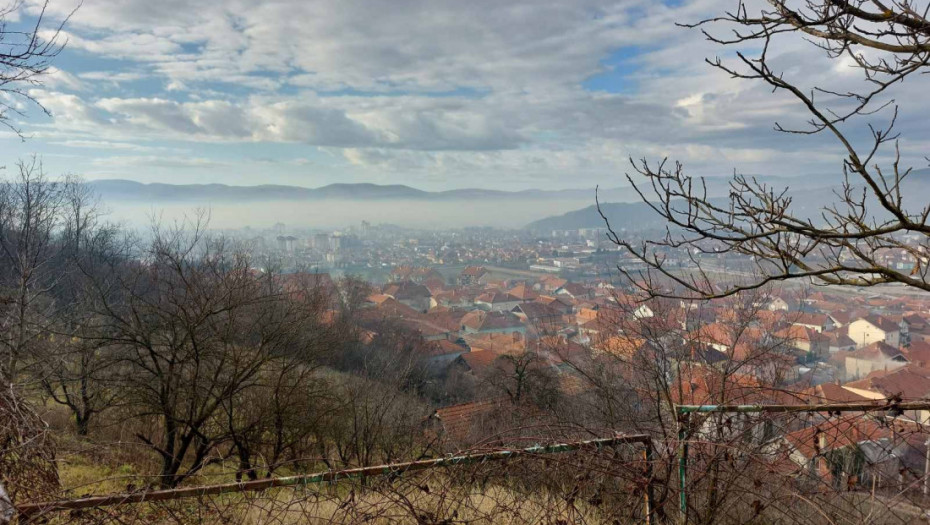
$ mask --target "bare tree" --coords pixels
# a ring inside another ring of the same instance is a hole
[[[204,466],[225,456],[218,448],[229,440],[230,429],[222,416],[224,404],[258,385],[266,366],[281,356],[298,354],[302,348],[302,330],[306,317],[300,308],[293,308],[286,295],[267,288],[253,272],[248,255],[225,240],[208,238],[204,233],[204,219],[167,229],[155,227],[151,244],[134,260],[119,262],[96,287],[98,291],[96,316],[101,319],[95,339],[117,349],[114,384],[119,390],[132,416],[150,424],[136,436],[161,457],[160,485],[175,486],[201,470]],[[114,285],[119,293],[108,292]]]
[[[503,354],[497,358],[481,378],[482,383],[487,387],[493,397],[504,396],[514,405],[529,403],[541,408],[552,408],[559,398],[558,383],[556,375],[547,359],[535,348],[531,348],[516,354]]]
[[[25,115],[16,100],[25,100],[39,107],[44,113],[50,114],[34,96],[29,93],[29,88],[40,83],[51,67],[51,61],[60,53],[64,46],[61,36],[61,31],[70,16],[48,32],[44,29],[46,20],[45,15],[48,2],[45,2],[31,24],[24,30],[12,30],[8,26],[6,21],[23,10],[23,0],[13,0],[0,7],[0,94],[6,95],[0,98],[0,123],[22,136],[22,131],[11,119],[11,113],[20,116]]]
[[[52,294],[59,277],[53,270],[54,260],[57,254],[57,235],[62,223],[61,216],[65,185],[47,178],[39,160],[18,163],[18,175],[12,180],[0,183],[0,283],[3,307],[0,318],[3,334],[0,338],[0,351],[2,355],[0,374],[13,381],[19,373],[25,357],[36,352],[38,346],[42,344],[46,329],[55,309],[55,302]]]
[[[77,177],[69,176],[56,183],[61,185],[61,204],[58,211],[60,224],[56,236],[53,261],[47,272],[56,276],[53,294],[56,305],[47,324],[47,335],[40,346],[41,352],[35,356],[35,375],[46,395],[71,410],[79,435],[87,435],[92,419],[117,402],[117,393],[106,383],[112,363],[110,348],[97,342],[89,331],[98,322],[92,317],[94,295],[88,285],[89,280],[99,277],[107,262],[119,257],[125,257],[125,243],[118,229],[103,221],[97,197],[89,186]]]
[[[890,95],[908,76],[918,83],[930,60],[930,23],[927,6],[911,0],[874,1],[870,0],[768,0],[768,8],[754,10],[740,0],[734,11],[687,26],[700,27],[707,38],[720,45],[737,48],[734,65],[717,58],[706,61],[734,78],[762,82],[776,92],[789,94],[811,116],[807,126],[798,128],[774,124],[777,131],[802,135],[825,134],[832,136],[843,155],[844,184],[835,192],[835,203],[825,205],[814,217],[798,212],[789,193],[740,174],[732,177],[728,198],[710,199],[704,180],[687,175],[681,162],[630,161],[645,181],[626,175],[644,202],[669,223],[665,237],[634,242],[610,228],[609,237],[648,266],[644,272],[620,269],[650,295],[691,298],[722,297],[782,280],[805,279],[821,284],[869,286],[882,283],[898,283],[929,291],[927,241],[930,232],[930,204],[907,202],[905,184],[912,169],[902,165],[894,126],[900,110]],[[840,90],[829,86],[801,87],[804,79],[790,79],[773,65],[770,52],[780,39],[794,35],[802,37],[834,59],[847,58],[864,75],[860,89]],[[698,255],[723,252],[743,255],[753,268],[752,277],[721,285]],[[901,270],[882,263],[879,256],[883,250],[900,250],[913,258],[913,269]],[[858,121],[856,117],[868,117],[869,140],[863,148],[848,127]],[[894,148],[891,162],[882,162],[878,155],[886,147]],[[690,268],[683,272],[669,261],[682,257]],[[887,123],[879,128],[870,122],[884,114]],[[917,236],[919,242],[907,241],[905,235]],[[716,33],[721,26],[732,31]]]

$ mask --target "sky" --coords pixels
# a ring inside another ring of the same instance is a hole
[[[26,138],[0,132],[0,166],[36,153],[51,174],[74,173],[91,180],[112,178],[165,183],[286,184],[313,187],[334,183],[404,184],[429,190],[475,187],[517,190],[624,186],[631,158],[678,159],[693,176],[724,176],[734,173],[799,176],[839,173],[841,153],[829,137],[798,137],[773,131],[775,121],[800,126],[807,118],[798,103],[755,82],[732,79],[703,62],[707,56],[733,60],[735,51],[706,41],[698,30],[677,27],[676,22],[693,22],[735,7],[735,1],[575,0],[212,0],[84,0],[51,0],[42,34],[49,37],[56,25],[74,10],[61,36],[67,44],[44,83],[29,91],[52,115],[24,104],[25,117],[15,117]],[[787,38],[772,53],[773,63],[804,85],[861,83],[861,75],[842,60],[831,60],[799,38]],[[903,155],[920,166],[930,140],[927,119],[901,118]],[[897,97],[910,103],[925,103],[926,79],[914,79]],[[7,21],[17,28],[33,22],[40,4],[30,1]]]

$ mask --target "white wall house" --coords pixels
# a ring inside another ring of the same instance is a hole
[[[863,347],[876,342],[883,342],[893,347],[899,347],[901,343],[901,328],[899,324],[880,316],[870,316],[857,319],[848,325],[848,336],[856,343],[857,347]]]

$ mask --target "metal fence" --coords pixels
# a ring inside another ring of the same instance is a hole
[[[17,506],[21,523],[69,522],[102,523],[196,522],[201,523],[284,523],[409,522],[413,523],[496,522],[507,516],[512,523],[547,522],[648,522],[651,510],[651,439],[641,434],[457,455],[423,460],[250,481],[103,495],[23,504]]]

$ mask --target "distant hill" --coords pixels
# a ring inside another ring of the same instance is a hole
[[[777,188],[789,187],[788,195],[792,198],[791,210],[793,214],[819,223],[822,208],[827,204],[837,202],[838,198],[834,192],[838,189],[831,186],[823,186],[823,180],[816,177],[792,178],[768,177],[761,179]],[[601,210],[610,222],[611,227],[618,230],[622,229],[645,230],[665,227],[665,222],[644,202],[605,203],[602,198]],[[525,229],[542,231],[580,229],[605,227],[605,222],[594,205],[588,207],[556,216],[547,217],[528,224]],[[913,171],[903,185],[903,192],[906,208],[913,213],[918,211],[930,202],[930,169]],[[727,193],[723,178],[708,185],[709,195],[723,195]],[[876,201],[872,200],[868,205],[869,212],[881,219],[888,216]],[[720,203],[726,202],[721,196],[710,200]]]
[[[455,200],[507,200],[534,201],[557,200],[586,200],[594,203],[596,190],[601,202],[629,202],[638,200],[637,195],[628,187],[546,190],[533,189],[518,191],[472,188],[430,192],[403,185],[382,185],[370,183],[337,183],[316,188],[282,185],[237,186],[222,184],[181,184],[147,183],[118,179],[106,179],[89,182],[105,200],[157,202],[192,202],[199,203],[222,202],[297,201],[328,200],[428,200],[432,201]],[[818,177],[794,177],[760,176],[760,180],[778,186],[790,184],[796,189],[816,187]],[[708,191],[714,196],[727,194],[727,178],[708,178]]]
[[[631,227],[640,230],[658,228],[665,224],[649,206],[641,202],[633,203],[602,203],[601,209],[609,220],[612,226],[619,229]],[[605,226],[605,222],[598,212],[596,205],[557,216],[554,216],[535,221],[527,225],[526,229],[537,231],[566,230],[600,228]]]
[[[367,183],[339,183],[316,188],[280,185],[235,186],[220,184],[196,184],[180,185],[157,183],[146,184],[128,180],[110,179],[89,182],[104,200],[163,202],[248,202],[284,200],[290,201],[315,200],[471,200],[475,199],[524,200],[594,200],[595,189],[539,190],[507,191],[487,189],[462,189],[433,192],[421,190],[404,185],[382,185]],[[632,196],[627,188],[600,189],[600,195],[611,200],[629,200]]]

